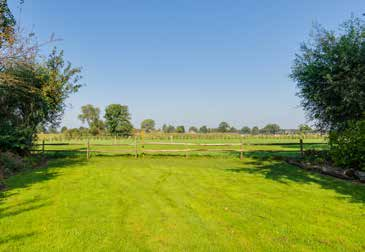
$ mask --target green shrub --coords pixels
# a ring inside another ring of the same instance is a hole
[[[350,122],[345,130],[338,132],[331,132],[329,136],[330,144],[330,153],[331,157],[335,163],[337,165],[348,168],[352,168],[360,170],[365,170],[365,120],[361,120],[356,122]]]
[[[26,166],[26,161],[20,156],[16,154],[9,152],[0,152],[0,179],[3,179],[5,176],[10,175],[25,168]]]

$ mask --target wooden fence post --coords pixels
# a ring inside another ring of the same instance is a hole
[[[44,158],[45,150],[45,141],[43,138],[42,143],[42,158]]]
[[[89,160],[90,156],[89,152],[90,150],[90,143],[88,138],[87,143],[87,160]]]
[[[144,139],[142,136],[141,142],[142,146],[141,144],[142,152],[141,154],[143,158],[144,156]]]
[[[240,160],[244,159],[243,158],[243,143],[242,138],[241,136],[240,143]]]
[[[304,157],[304,151],[303,144],[303,140],[301,137],[300,142],[300,149],[301,157]]]
[[[137,136],[135,136],[135,158],[138,158],[138,154],[137,141]]]

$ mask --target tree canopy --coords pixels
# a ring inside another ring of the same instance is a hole
[[[224,133],[229,131],[230,129],[230,125],[226,122],[221,122],[219,125],[217,131],[218,129],[218,132]]]
[[[298,94],[301,99],[301,102],[310,119],[314,120],[319,128],[324,129],[341,129],[345,128],[347,122],[353,120],[357,121],[365,118],[365,26],[363,21],[357,18],[352,18],[342,24],[338,32],[331,31],[319,26],[315,27],[310,43],[302,43],[301,50],[296,56],[292,69],[291,77],[297,84],[299,90]]]
[[[13,59],[11,64],[5,63],[0,69],[0,145],[2,149],[10,149],[22,153],[27,152],[31,146],[39,125],[58,125],[65,108],[65,101],[72,93],[77,92],[80,87],[80,69],[72,67],[70,63],[66,64],[64,60],[63,51],[59,51],[55,48],[48,57],[43,60],[37,53],[30,58],[24,58],[20,60]]]
[[[155,121],[152,119],[146,119],[142,121],[141,124],[141,129],[147,132],[151,132],[151,131],[155,130]]]
[[[111,134],[124,136],[128,136],[132,135],[133,131],[133,127],[130,121],[131,117],[129,112],[128,110],[128,106],[124,106],[119,104],[112,104],[108,106],[107,106],[105,110],[105,124],[107,129]]]
[[[263,129],[262,127],[261,132],[265,134],[276,134],[280,132],[280,126],[277,124],[267,124]]]

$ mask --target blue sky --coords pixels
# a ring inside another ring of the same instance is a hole
[[[75,65],[83,68],[83,79],[84,87],[66,102],[71,105],[66,110],[63,124],[69,127],[77,127],[81,125],[77,118],[81,105],[92,103],[103,110],[109,103],[119,103],[128,105],[132,116],[132,122],[137,127],[144,118],[153,118],[159,127],[164,123],[216,127],[220,121],[226,121],[238,128],[244,125],[261,127],[268,123],[277,123],[286,128],[295,128],[306,120],[297,98],[295,85],[289,78],[290,68],[300,43],[307,40],[313,23],[317,22],[329,28],[335,28],[352,14],[359,16],[365,12],[365,0],[334,0],[278,1],[188,0],[125,0],[85,1],[66,0],[58,1],[26,0],[20,13],[13,1],[10,0],[13,11],[20,23],[28,29],[36,32],[40,41],[46,40],[52,32],[64,41],[55,43],[57,47],[64,49],[66,58]]]

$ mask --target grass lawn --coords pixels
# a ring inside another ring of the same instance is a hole
[[[181,157],[146,157],[142,159],[112,156],[95,156],[87,163],[84,158],[61,158],[50,161],[48,167],[22,173],[7,180],[8,189],[2,193],[0,200],[0,251],[159,251],[240,251],[244,250],[283,251],[365,251],[365,186],[306,172],[278,161],[257,159],[253,156],[247,157],[242,161],[236,158],[222,157],[192,157],[188,159]]]

